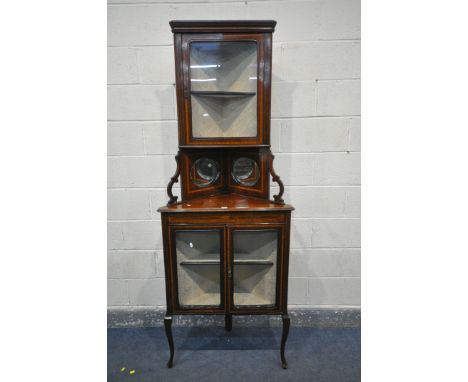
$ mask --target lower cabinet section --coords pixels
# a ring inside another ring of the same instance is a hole
[[[167,224],[164,237],[168,310],[182,314],[213,313],[251,314],[250,313],[266,314],[284,311],[287,303],[287,275],[289,232],[289,220],[285,223],[260,223],[252,222],[219,224],[199,224],[188,218],[186,223],[180,220],[177,224]]]
[[[284,352],[290,321],[287,311],[287,298],[290,216],[290,210],[283,210],[268,214],[231,212],[202,214],[190,213],[162,214],[162,219],[166,284],[167,311],[164,323],[170,349],[170,358],[167,366],[172,368],[174,355],[174,343],[171,326],[174,315],[195,314],[217,314],[225,316],[225,330],[232,331],[233,315],[281,314],[283,326],[280,352],[282,368],[287,368]]]

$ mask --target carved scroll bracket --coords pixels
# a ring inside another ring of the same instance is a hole
[[[274,155],[270,152],[269,167],[270,172],[273,181],[278,183],[279,188],[279,192],[278,194],[273,196],[274,201],[278,203],[284,204],[284,200],[283,200],[282,196],[284,192],[284,185],[280,178],[276,173],[273,166]]]
[[[167,203],[168,206],[173,204],[177,202],[178,196],[174,196],[172,192],[172,188],[174,184],[178,182],[179,175],[181,170],[180,165],[180,158],[179,151],[175,157],[175,158],[177,165],[177,167],[175,173],[171,178],[169,183],[167,187],[167,195],[169,196],[169,200]]]

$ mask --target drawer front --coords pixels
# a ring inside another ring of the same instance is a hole
[[[287,223],[290,218],[290,212],[272,213],[258,212],[256,213],[246,212],[244,213],[198,213],[196,214],[186,213],[166,214],[168,224],[252,224]]]

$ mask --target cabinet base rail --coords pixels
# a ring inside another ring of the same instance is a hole
[[[288,313],[281,314],[282,322],[282,332],[280,352],[281,363],[282,369],[287,369],[288,365],[285,356],[285,348],[289,332],[290,324],[290,319]],[[172,330],[173,315],[166,314],[164,320],[165,332],[168,340],[170,355],[169,359],[167,363],[167,368],[173,368],[174,352],[174,343],[173,339]],[[232,331],[232,314],[225,314],[225,327],[226,331]]]

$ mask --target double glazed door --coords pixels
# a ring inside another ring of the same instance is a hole
[[[204,312],[245,312],[263,310],[278,311],[279,304],[280,279],[283,249],[284,226],[280,224],[264,224],[260,225],[219,225],[201,226],[191,225],[169,226],[172,245],[171,251],[173,284],[173,293],[176,297],[175,306],[177,311]]]

